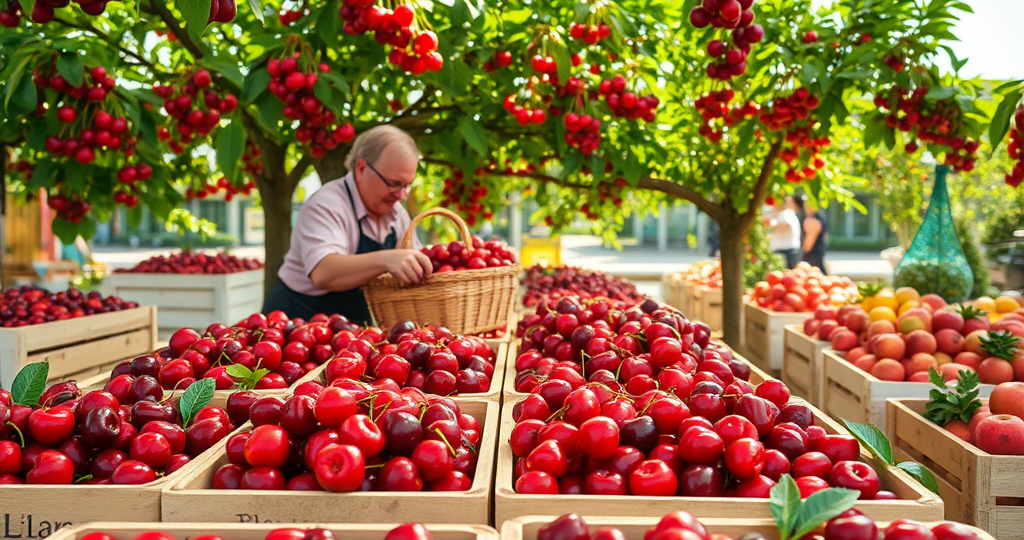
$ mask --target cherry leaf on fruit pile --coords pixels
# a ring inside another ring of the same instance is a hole
[[[860,491],[841,488],[829,488],[813,493],[805,499],[798,512],[792,536],[787,538],[800,538],[830,519],[852,508],[860,496]]]
[[[895,466],[907,473],[928,489],[937,495],[939,495],[938,487],[936,478],[930,470],[924,466],[918,463],[910,461],[904,461]]]
[[[929,376],[931,381],[936,387],[929,392],[931,400],[926,406],[925,418],[938,425],[943,426],[954,420],[969,422],[975,411],[982,406],[977,387],[980,381],[976,371],[966,370],[959,372],[957,385],[953,388],[948,387],[942,377],[934,368],[929,368]]]
[[[771,489],[769,502],[771,511],[780,532],[780,539],[788,540],[796,524],[797,515],[802,503],[798,486],[789,474],[784,474],[776,485]]]
[[[888,439],[881,430],[872,425],[859,424],[843,419],[842,421],[853,436],[862,444],[875,456],[889,465],[894,465],[892,454],[891,445]]]
[[[181,0],[177,2],[177,6],[183,17],[185,19],[187,30],[192,39],[197,40],[201,37],[205,30],[210,16],[212,0]]]
[[[45,390],[46,382],[48,376],[49,366],[48,362],[39,362],[29,364],[22,368],[17,375],[14,380],[11,387],[11,396],[14,404],[25,405],[36,405]]]
[[[65,52],[59,55],[55,63],[57,71],[71,86],[81,86],[84,82],[85,69],[81,57],[76,53]]]
[[[271,371],[264,368],[259,368],[253,371],[242,365],[238,364],[234,364],[226,368],[227,374],[235,380],[238,386],[240,391],[248,391],[253,389],[261,378]]]
[[[203,408],[211,401],[214,395],[216,387],[216,381],[211,378],[202,378],[192,383],[184,392],[179,401],[179,408],[183,423],[182,426],[187,427],[192,419]]]

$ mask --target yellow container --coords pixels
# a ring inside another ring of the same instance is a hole
[[[539,264],[540,265],[550,267],[556,267],[561,266],[561,243],[560,236],[556,235],[548,238],[536,238],[524,237],[521,253],[521,261],[524,268]]]

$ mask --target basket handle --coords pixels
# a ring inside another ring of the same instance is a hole
[[[453,221],[458,227],[463,241],[467,248],[472,249],[472,237],[467,225],[463,219],[457,214],[449,210],[440,207],[436,207],[427,210],[419,214],[412,219],[409,227],[406,231],[399,243],[399,248],[408,249],[412,247],[412,242],[413,234],[418,223],[424,218],[435,215],[439,215],[447,218]]]

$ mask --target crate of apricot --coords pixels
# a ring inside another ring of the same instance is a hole
[[[433,274],[418,285],[404,287],[393,275],[385,274],[367,284],[362,289],[377,325],[389,327],[406,319],[446,327],[457,334],[473,334],[491,331],[506,325],[513,306],[519,268],[514,256],[503,243],[495,241],[484,242],[471,236],[465,222],[457,215],[445,209],[435,208],[416,215],[398,247],[412,248],[412,235],[418,222],[431,215],[441,215],[455,222],[459,229],[462,241],[425,247],[421,251],[430,258],[433,265]]]
[[[399,391],[376,388],[353,381],[335,386],[300,385],[286,401],[270,397],[259,398],[249,409],[251,426],[216,445],[213,454],[163,491],[162,518],[164,522],[328,522],[343,513],[346,522],[377,523],[422,519],[427,515],[432,523],[488,524],[490,516],[498,408],[497,402],[458,402],[407,387]]]
[[[11,538],[45,538],[58,529],[85,522],[124,520],[159,522],[161,489],[182,473],[218,442],[229,435],[236,427],[223,408],[208,405],[213,395],[213,380],[198,383],[179,395],[167,396],[158,384],[137,384],[120,396],[103,390],[83,391],[73,382],[60,382],[45,388],[48,364],[38,363],[27,365],[17,376],[10,391],[0,390],[0,505],[5,515],[5,534]]]

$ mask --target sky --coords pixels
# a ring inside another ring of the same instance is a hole
[[[969,58],[960,75],[967,78],[977,76],[988,79],[1024,79],[1024,0],[967,0],[975,14],[963,14],[954,31],[961,42],[952,44],[953,49],[959,58]],[[948,68],[948,59],[944,59],[945,64]]]

